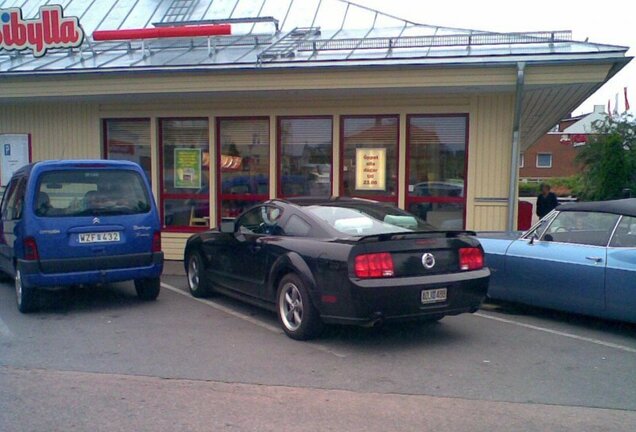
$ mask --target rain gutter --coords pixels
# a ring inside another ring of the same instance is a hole
[[[507,227],[508,231],[516,231],[515,211],[518,192],[519,164],[520,140],[520,129],[525,83],[525,62],[519,62],[517,65],[517,73],[515,97],[515,102],[512,139],[511,164],[508,205],[508,210]]]

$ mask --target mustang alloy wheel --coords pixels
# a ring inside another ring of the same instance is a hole
[[[187,262],[187,267],[186,269],[188,285],[190,292],[193,296],[199,298],[208,296],[211,290],[205,276],[205,272],[203,266],[203,260],[198,252],[193,252],[188,255]]]
[[[306,340],[311,339],[319,335],[322,330],[323,325],[318,312],[312,303],[308,292],[300,278],[294,274],[287,274],[280,282],[277,294],[277,308],[279,320],[285,333],[291,338],[299,340]]]
[[[282,288],[282,293],[280,306],[281,310],[280,312],[282,320],[284,326],[291,331],[296,331],[302,323],[303,313],[303,304],[301,296],[297,286],[291,282],[287,282]]]

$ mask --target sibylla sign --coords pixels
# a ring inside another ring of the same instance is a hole
[[[50,5],[40,7],[39,17],[25,20],[22,16],[22,11],[18,8],[0,9],[0,48],[9,51],[21,51],[30,49],[35,57],[42,57],[49,49],[62,48],[72,48],[79,47],[84,39],[84,32],[79,23],[79,19],[75,17],[64,17],[62,7],[58,5]]]

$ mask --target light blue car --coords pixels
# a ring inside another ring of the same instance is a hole
[[[636,198],[611,201],[563,204],[546,216],[525,233],[480,233],[479,239],[485,251],[487,264],[492,273],[488,294],[490,298],[522,303],[535,306],[623,321],[636,322]]]

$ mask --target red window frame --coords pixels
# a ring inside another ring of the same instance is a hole
[[[400,114],[378,114],[376,115],[344,115],[340,117],[340,125],[339,129],[340,141],[340,161],[339,196],[345,196],[344,179],[344,170],[345,134],[344,125],[346,119],[365,118],[373,119],[384,118],[394,118],[397,124],[395,146],[396,146],[395,169],[396,174],[395,189],[395,196],[379,195],[365,194],[367,195],[359,195],[353,194],[349,197],[363,198],[383,202],[391,203],[398,205],[400,193],[399,168],[400,148],[399,144],[400,140]]]
[[[406,116],[406,174],[405,178],[406,184],[405,208],[409,209],[411,204],[426,203],[459,203],[463,204],[463,226],[466,227],[466,210],[468,183],[469,139],[470,118],[468,113],[449,113],[447,114],[410,114]],[[464,197],[422,197],[410,196],[407,186],[410,178],[411,160],[410,156],[411,152],[411,119],[416,118],[447,117],[462,117],[466,120],[465,141],[464,180]]]
[[[333,193],[334,175],[334,154],[333,147],[334,143],[333,134],[333,115],[317,115],[315,116],[278,116],[276,123],[277,130],[276,131],[277,140],[276,151],[277,161],[276,168],[277,190],[277,197],[282,198],[291,198],[301,196],[299,195],[284,195],[282,191],[282,179],[281,175],[282,163],[282,132],[281,123],[285,120],[297,120],[316,119],[331,120],[332,127],[331,128],[331,139],[332,151],[330,177],[330,197]]]
[[[264,120],[268,120],[268,137],[271,135],[271,122],[269,116],[231,116],[229,117],[217,117],[215,126],[216,142],[216,178],[217,214],[217,223],[220,225],[222,221],[222,204],[223,200],[252,201],[263,202],[269,199],[271,195],[271,163],[268,175],[268,194],[224,194],[222,191],[221,153],[221,131],[220,129],[222,121],[235,121]],[[269,158],[271,162],[271,143],[268,138],[268,143],[270,150]]]
[[[199,200],[206,200],[209,208],[209,194],[173,193],[164,192],[164,161],[163,124],[164,121],[179,121],[206,120],[208,123],[208,137],[210,124],[208,117],[166,117],[159,118],[157,123],[158,129],[159,177],[159,211],[161,219],[162,232],[189,233],[194,233],[204,231],[209,229],[209,227],[189,226],[165,226],[164,203],[165,200],[186,200],[190,199]]]

